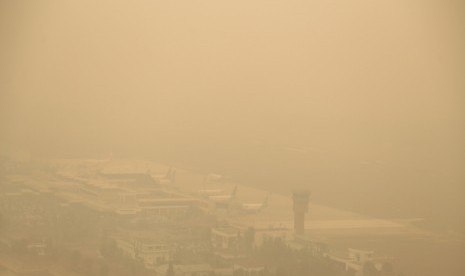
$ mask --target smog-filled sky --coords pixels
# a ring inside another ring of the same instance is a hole
[[[109,153],[150,158],[227,174],[251,184],[284,192],[291,186],[287,181],[310,187],[316,200],[358,210],[373,206],[375,215],[397,216],[403,212],[412,217],[433,212],[435,217],[450,217],[454,227],[464,222],[463,186],[465,179],[465,50],[464,7],[461,1],[421,0],[357,1],[242,1],[16,1],[2,0],[0,4],[0,48],[1,140],[3,153],[21,149],[38,156],[65,155],[103,157]],[[396,214],[389,214],[386,209],[400,209]],[[413,198],[417,199],[409,205],[404,202]]]

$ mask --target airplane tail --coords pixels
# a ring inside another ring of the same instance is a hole
[[[113,152],[111,151],[108,156],[104,161],[105,163],[110,162],[113,158]]]
[[[176,172],[178,171],[174,170],[173,170],[170,176],[170,180],[174,183],[176,179]]]
[[[169,167],[169,168],[166,174],[165,175],[166,178],[170,178],[170,177],[172,173],[172,167]]]
[[[262,207],[263,205],[263,207],[267,207],[268,203],[269,195],[267,195],[264,200],[263,203]]]
[[[234,199],[236,197],[237,185],[236,185],[233,190],[231,194],[231,198]]]
[[[176,170],[172,168],[174,167],[169,167],[169,168],[166,174],[165,173],[165,178],[170,180],[172,182],[176,181],[175,180]]]

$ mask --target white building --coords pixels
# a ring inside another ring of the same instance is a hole
[[[337,263],[346,271],[351,271],[354,275],[359,276],[363,276],[364,274],[365,266],[371,263],[376,270],[380,271],[385,263],[391,263],[393,258],[385,257],[375,257],[374,251],[368,250],[362,250],[350,248],[345,252],[338,252],[340,253],[333,252],[327,255],[331,260]]]
[[[140,259],[144,264],[146,268],[153,269],[158,265],[165,264],[169,262],[171,258],[171,247],[168,243],[161,240],[162,239],[157,239],[142,237],[114,237],[118,248],[122,251],[124,255],[134,259]]]
[[[234,227],[228,226],[223,227],[213,228],[211,232],[211,242],[213,247],[217,249],[231,249],[233,250],[238,248],[239,244],[238,245],[239,242],[240,230]]]

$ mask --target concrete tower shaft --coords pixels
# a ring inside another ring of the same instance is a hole
[[[298,190],[293,192],[293,198],[294,220],[294,230],[296,235],[303,235],[305,231],[305,215],[308,211],[308,207],[310,192],[307,190]]]

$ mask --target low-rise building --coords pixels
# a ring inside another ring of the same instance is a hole
[[[258,262],[248,259],[243,259],[245,260],[240,260],[235,263],[233,267],[234,275],[243,276],[257,276],[262,275],[262,274],[266,268],[265,265],[262,264]]]
[[[172,251],[172,247],[165,239],[161,238],[156,238],[147,233],[146,235],[129,234],[115,236],[114,239],[118,248],[122,253],[128,257],[141,260],[145,267],[150,269],[154,269],[158,265],[165,264],[169,262],[171,258]]]
[[[371,269],[381,271],[384,265],[392,262],[392,258],[387,257],[375,256],[374,251],[368,250],[363,250],[350,248],[346,251],[342,252],[332,252],[326,255],[331,260],[343,270],[357,276],[364,276],[367,269]]]
[[[213,270],[209,264],[194,264],[184,265],[178,264],[174,265],[170,264],[163,264],[165,265],[158,266],[156,269],[157,275],[166,275],[167,272],[170,266],[172,266],[173,272],[175,276],[208,276],[212,274]]]
[[[217,249],[237,249],[239,245],[240,229],[230,226],[225,226],[223,227],[217,227],[212,229],[211,234],[211,238],[212,246]]]

